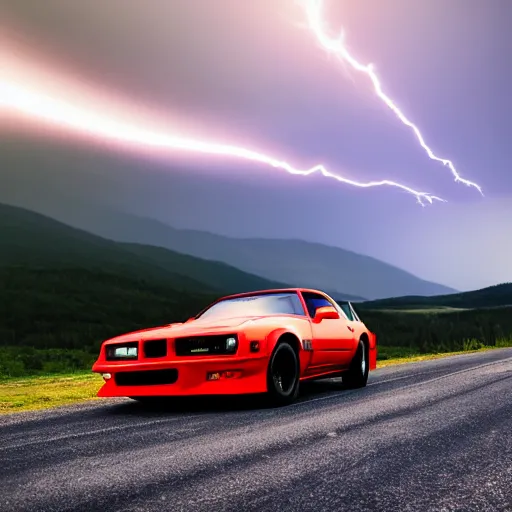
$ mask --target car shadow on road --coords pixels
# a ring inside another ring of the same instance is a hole
[[[216,395],[200,396],[151,398],[141,401],[135,400],[123,401],[112,406],[109,410],[109,414],[116,415],[124,415],[146,417],[159,416],[171,414],[235,412],[273,409],[277,408],[270,403],[266,394],[245,395]],[[299,396],[296,402],[306,402],[310,399],[347,389],[339,379],[330,379],[301,383]]]

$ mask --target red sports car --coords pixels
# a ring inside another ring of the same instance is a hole
[[[299,382],[314,379],[342,376],[343,382],[351,388],[366,386],[369,371],[376,368],[376,337],[360,320],[349,302],[340,305],[326,294],[316,290],[304,289],[278,289],[239,294],[221,298],[186,322],[138,331],[112,338],[102,344],[99,357],[93,366],[92,371],[102,374],[105,383],[97,394],[102,397],[114,397],[125,396],[140,400],[150,397],[193,395],[264,393],[277,405],[290,403],[298,396]]]

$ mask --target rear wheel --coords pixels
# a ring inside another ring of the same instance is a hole
[[[267,371],[267,382],[268,396],[272,404],[277,406],[290,404],[297,398],[299,389],[299,363],[297,355],[289,343],[285,342],[281,342],[275,349],[270,359]]]
[[[360,388],[366,386],[368,378],[369,366],[367,346],[363,340],[359,340],[357,350],[353,358],[349,370],[343,374],[343,383],[350,388]]]

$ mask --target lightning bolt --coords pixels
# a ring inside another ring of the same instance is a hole
[[[181,151],[226,156],[263,164],[286,171],[290,174],[306,176],[317,173],[345,184],[361,188],[388,186],[400,189],[414,196],[423,207],[426,201],[431,204],[435,201],[447,202],[439,197],[415,190],[405,185],[389,180],[362,182],[352,180],[330,172],[324,165],[316,165],[308,169],[302,170],[287,162],[254,150],[227,144],[216,143],[175,136],[169,133],[140,129],[137,125],[117,121],[104,115],[99,115],[88,109],[80,108],[42,93],[25,88],[19,83],[0,80],[0,106],[43,122],[102,138],[137,145],[167,149],[173,151]]]
[[[417,126],[411,121],[404,114],[389,96],[384,93],[379,79],[375,72],[372,64],[363,65],[359,62],[350,54],[345,45],[343,32],[337,40],[328,36],[324,28],[323,7],[324,5],[323,0],[299,0],[300,4],[304,7],[309,26],[322,47],[330,54],[349,64],[355,70],[361,72],[367,75],[371,81],[376,94],[383,102],[396,116],[403,124],[411,129],[419,143],[430,159],[441,163],[448,168],[456,181],[475,188],[483,195],[480,185],[461,177],[454,165],[452,161],[444,158],[438,157],[426,143],[423,136]]]

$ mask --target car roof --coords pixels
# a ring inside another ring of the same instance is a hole
[[[319,293],[323,295],[329,295],[324,292],[320,290],[305,288],[281,288],[279,289],[271,289],[257,290],[249,292],[244,292],[242,293],[223,296],[222,299],[248,296],[261,294],[280,293],[289,293],[304,292]]]

